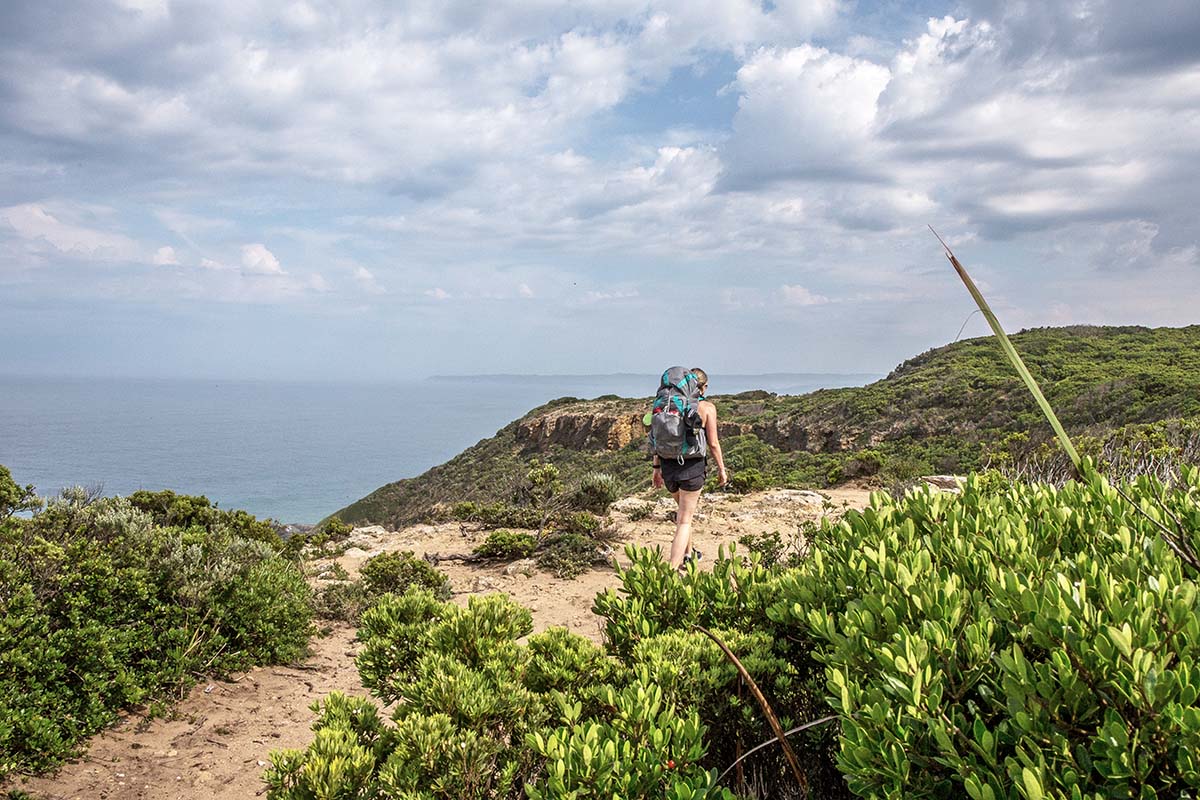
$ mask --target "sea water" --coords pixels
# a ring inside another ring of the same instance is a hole
[[[74,485],[100,487],[107,495],[168,488],[182,493],[206,495],[224,508],[243,508],[256,515],[296,523],[312,523],[391,481],[416,475],[448,459],[544,402],[563,396],[590,398],[608,394],[650,398],[658,375],[595,375],[591,376],[480,376],[430,379],[400,384],[348,384],[197,380],[0,377],[0,463],[8,467],[19,484],[33,484],[44,497]],[[862,385],[878,375],[777,374],[758,376],[713,376],[714,390],[724,394],[756,389],[791,395],[826,387]]]

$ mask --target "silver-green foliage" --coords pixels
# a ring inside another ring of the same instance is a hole
[[[1127,491],[1147,514],[1139,514],[1101,479],[1055,488],[1014,484],[996,491],[971,478],[959,497],[918,490],[897,501],[876,495],[870,507],[824,527],[811,560],[783,578],[771,618],[819,641],[818,657],[827,664],[827,686],[844,731],[838,761],[855,793],[872,797],[941,798],[1173,798],[1195,796],[1200,787],[1200,610],[1196,579],[1160,538],[1152,520],[1178,519],[1196,547],[1200,542],[1200,471],[1188,470],[1174,489],[1145,478]]]

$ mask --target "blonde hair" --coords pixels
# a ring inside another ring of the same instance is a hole
[[[700,386],[705,389],[707,388],[708,380],[708,375],[703,369],[694,367],[690,370],[697,378]]]

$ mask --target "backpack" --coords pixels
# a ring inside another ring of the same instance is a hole
[[[663,373],[651,413],[649,440],[650,450],[661,458],[677,459],[681,462],[687,459],[707,456],[707,440],[699,413],[699,402],[704,398],[701,394],[697,376],[685,368],[676,366],[670,368]]]

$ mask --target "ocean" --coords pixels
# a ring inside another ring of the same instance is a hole
[[[0,463],[8,467],[19,484],[32,484],[46,497],[69,485],[98,486],[108,495],[168,488],[183,493],[205,495],[224,508],[242,508],[256,515],[291,523],[313,523],[390,481],[416,475],[448,459],[544,402],[563,396],[591,398],[607,394],[650,398],[658,376],[625,374],[577,376],[481,376],[433,378],[402,384],[345,384],[199,380],[0,377]],[[756,388],[791,395],[838,386],[863,385],[878,375],[774,374],[770,375],[712,375],[714,392],[725,395]]]

